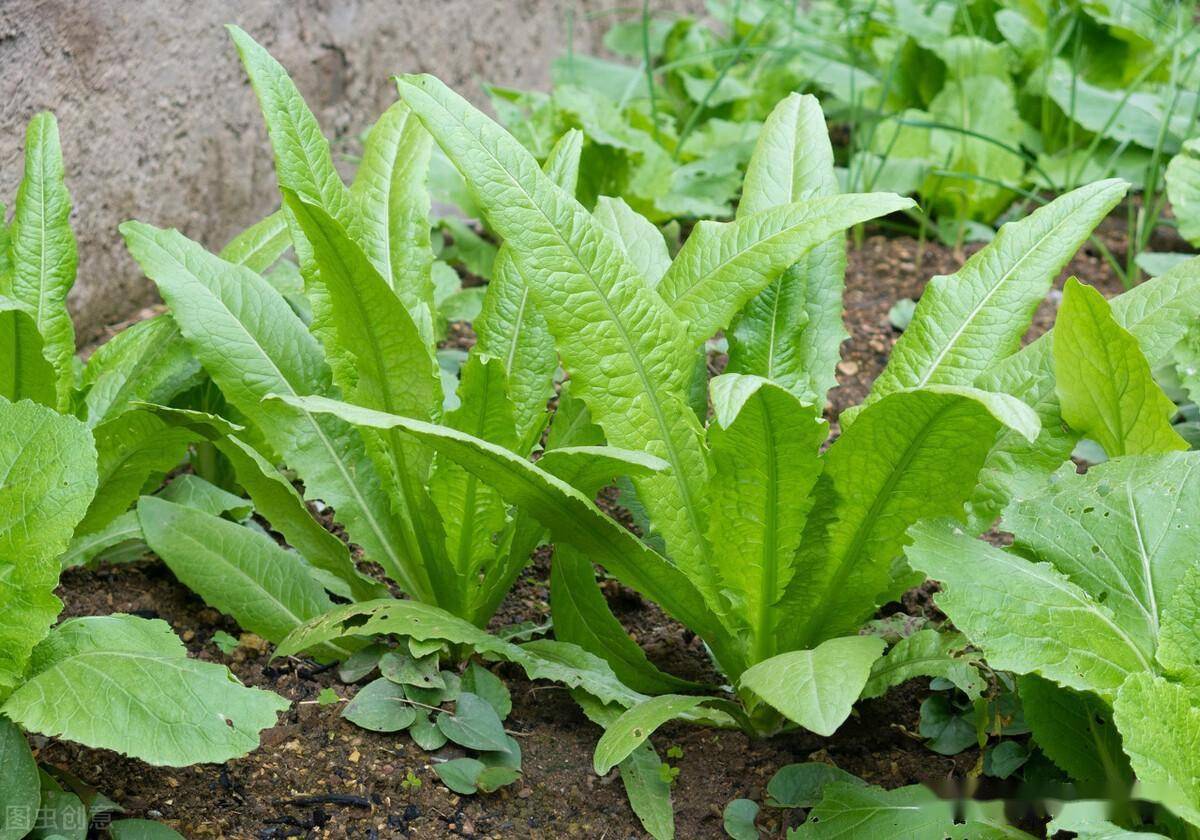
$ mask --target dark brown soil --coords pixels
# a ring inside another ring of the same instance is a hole
[[[148,560],[133,565],[67,572],[60,588],[65,617],[123,611],[166,620],[182,636],[193,656],[228,664],[243,682],[278,692],[294,702],[254,755],[224,765],[173,769],[154,768],[107,752],[35,737],[40,760],[65,767],[123,804],[132,816],[161,819],[191,838],[370,837],[629,838],[644,836],[615,773],[600,779],[591,770],[591,754],[600,731],[586,720],[565,691],[550,684],[533,684],[508,667],[500,668],[513,693],[513,712],[507,723],[522,747],[524,777],[517,783],[490,796],[460,797],[442,786],[431,768],[436,760],[454,753],[425,754],[405,736],[378,735],[358,729],[339,718],[340,705],[322,706],[315,701],[322,688],[331,687],[345,700],[357,689],[340,683],[335,672],[295,658],[270,663],[268,645],[248,635],[230,657],[210,642],[219,629],[238,636],[236,624],[196,600],[162,565]],[[754,743],[742,734],[668,725],[654,739],[661,752],[672,745],[683,749],[674,796],[679,838],[722,837],[721,809],[737,796],[760,800],[767,780],[783,764],[810,760],[830,762],[873,783],[892,787],[920,781],[946,791],[970,776],[980,757],[973,749],[950,759],[927,750],[916,735],[919,705],[928,691],[918,680],[864,703],[832,739],[804,733]],[[961,262],[949,249],[926,243],[918,269],[916,240],[875,237],[850,254],[845,316],[852,339],[844,346],[832,414],[862,399],[898,335],[888,320],[887,311],[898,298],[919,296],[928,275],[953,272]],[[605,586],[615,612],[656,663],[684,677],[712,677],[701,643],[631,592],[613,583]],[[548,552],[542,551],[506,600],[496,622],[544,621],[548,614]],[[1067,270],[1112,295],[1120,289],[1104,262],[1085,248]],[[917,590],[886,611],[931,614],[929,590]],[[788,814],[767,809],[760,824],[773,837],[782,836]],[[1035,330],[1044,330],[1053,317],[1053,302],[1040,310]],[[470,332],[459,330],[454,340],[468,344]],[[404,784],[410,770],[421,785]]]

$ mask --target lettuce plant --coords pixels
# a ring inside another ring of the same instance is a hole
[[[833,200],[871,202],[877,213],[906,206],[885,196],[820,198],[830,180],[828,146],[815,108],[795,96],[774,112],[749,167],[742,215],[730,224],[702,223],[670,263],[655,257],[659,241],[629,234],[646,226],[609,227],[545,178],[518,143],[431,77],[401,78],[400,93],[462,172],[491,228],[500,233],[534,304],[553,334],[571,385],[610,445],[642,450],[661,460],[660,469],[631,479],[651,532],[644,542],[611,521],[554,469],[453,429],[318,396],[284,401],[382,430],[403,430],[492,484],[506,500],[542,521],[557,546],[552,591],[556,635],[604,658],[626,686],[648,697],[623,712],[580,696],[590,714],[607,725],[594,762],[599,773],[631,759],[653,729],[672,718],[699,719],[764,735],[795,724],[828,735],[845,719],[883,649],[881,640],[853,635],[878,606],[916,582],[899,561],[910,525],[945,515],[985,530],[1010,496],[1067,460],[1080,432],[1067,425],[1045,339],[1020,350],[1021,338],[1058,271],[1124,194],[1125,183],[1110,180],[1083,187],[1007,227],[954,276],[933,279],[891,361],[862,406],[843,415],[841,434],[828,448],[820,411],[840,330],[840,242],[778,274],[770,252],[744,248],[751,228],[764,240],[800,207],[809,213]],[[652,666],[608,611],[594,584],[593,561],[701,636],[738,699],[693,693],[697,688]],[[1147,357],[1158,361],[1182,335],[1199,302],[1181,269],[1115,300],[1110,318]],[[734,370],[710,382],[711,415],[691,400],[701,343],[737,320],[742,343],[768,352],[730,352]],[[800,303],[771,306],[789,293]]]

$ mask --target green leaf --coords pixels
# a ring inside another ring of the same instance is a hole
[[[1175,217],[1178,222],[1180,235],[1194,247],[1200,244],[1200,183],[1200,140],[1190,139],[1184,142],[1180,153],[1171,158],[1165,171],[1165,187]]]
[[[745,215],[730,223],[700,221],[660,282],[659,291],[677,316],[688,324],[688,339],[697,345],[727,325],[738,310],[802,257],[835,234],[861,222],[913,206],[912,200],[885,193],[818,197]]]
[[[1162,610],[1156,659],[1168,675],[1184,683],[1193,690],[1200,690],[1200,563],[1192,562]]]
[[[711,583],[704,538],[702,490],[707,472],[698,421],[685,402],[690,370],[678,365],[694,349],[677,317],[649,287],[617,243],[591,215],[541,173],[534,159],[510,136],[431,76],[412,76],[399,79],[400,92],[471,185],[491,227],[508,243],[517,269],[555,337],[563,363],[572,376],[572,393],[584,400],[612,446],[648,451],[670,462],[670,471],[636,481],[671,549],[675,563],[695,581]]]
[[[5,815],[4,821],[0,823],[0,840],[20,840],[34,827],[41,797],[38,768],[25,737],[19,728],[6,719],[0,717],[0,778],[4,779],[4,784],[0,788],[0,813]]]
[[[60,573],[59,560],[78,522],[82,519],[96,489],[96,455],[91,436],[81,422],[26,401],[13,404],[0,399],[0,602],[6,606],[0,612],[0,700],[20,683],[32,648],[44,637],[62,607],[54,593]]]
[[[43,354],[43,341],[34,318],[19,302],[0,296],[0,355],[5,361],[0,367],[0,397],[15,402],[25,399],[52,407],[57,406],[56,375],[53,367]]]
[[[121,331],[98,349],[89,359],[82,378],[81,389],[85,392],[86,420],[89,426],[95,427],[122,414],[138,402],[167,404],[178,394],[199,383],[202,375],[200,364],[191,354],[178,328],[168,315],[159,315],[133,325]]]
[[[1145,673],[1132,675],[1118,692],[1114,704],[1114,718],[1123,738],[1124,747],[1139,781],[1142,796],[1162,803],[1194,826],[1200,826],[1200,713],[1194,696],[1184,687]]]
[[[1046,91],[1058,107],[1089,132],[1100,133],[1117,143],[1132,143],[1149,150],[1161,148],[1169,154],[1177,150],[1186,135],[1179,132],[1190,130],[1183,114],[1173,115],[1166,110],[1169,103],[1149,92],[1109,89],[1091,83],[1073,70],[1065,59],[1058,58],[1047,68]],[[1183,125],[1174,124],[1177,118]]]
[[[1103,800],[1076,800],[1062,803],[1052,819],[1046,825],[1047,836],[1054,837],[1060,832],[1072,832],[1081,840],[1168,840],[1167,836],[1156,833],[1131,830],[1122,828],[1108,818],[1115,816],[1114,803]]]
[[[725,374],[709,382],[715,422],[707,430],[713,466],[708,539],[719,551],[715,564],[725,595],[733,605],[729,616],[747,631],[745,655],[747,664],[759,663],[776,653],[776,625],[781,616],[776,608],[793,577],[795,557],[812,499],[811,492],[820,472],[818,450],[829,432],[816,407],[801,403],[791,392],[758,376]]]
[[[398,101],[388,108],[371,129],[364,144],[362,157],[350,191],[358,201],[362,219],[361,240],[364,252],[409,311],[425,335],[432,336],[432,322],[428,319],[433,307],[432,258],[429,218],[430,200],[426,187],[432,143],[432,139],[404,103]]]
[[[1010,431],[1001,432],[980,476],[980,484],[970,501],[972,530],[982,531],[990,526],[1010,498],[1037,490],[1048,475],[1069,458],[1077,437],[1065,431],[1060,421],[1051,351],[1052,331],[1001,362],[978,379],[980,387],[1014,395],[1036,410],[1042,422],[1042,432],[1033,444]],[[1111,300],[1112,318],[1135,337],[1152,370],[1164,362],[1176,347],[1200,312],[1200,260],[1192,260],[1141,284]]]
[[[281,210],[269,215],[240,233],[227,243],[218,256],[233,264],[243,265],[261,275],[268,271],[291,246],[291,238],[289,233],[285,214]]]
[[[280,547],[271,537],[205,512],[148,496],[140,499],[137,510],[146,542],[162,559],[180,581],[210,605],[233,617],[243,628],[277,644],[295,628],[331,609],[333,604],[308,571],[301,557]],[[337,656],[346,652],[327,647],[320,653]]]
[[[441,712],[435,721],[439,729],[453,742],[468,748],[486,751],[507,751],[508,744],[502,721],[491,704],[482,698],[465,690],[457,699],[454,712]]]
[[[1073,278],[1067,282],[1053,333],[1053,353],[1056,388],[1063,418],[1071,427],[1099,443],[1111,459],[1123,455],[1152,454],[1188,448],[1188,444],[1172,429],[1169,420],[1178,410],[1157,384],[1135,338],[1116,323],[1103,296],[1093,288],[1081,284]]]
[[[417,716],[416,708],[406,701],[403,687],[385,678],[378,678],[360,689],[352,700],[343,710],[341,715],[355,725],[374,732],[389,733],[401,731],[413,724]]]
[[[502,787],[512,783],[522,776],[518,768],[499,766],[488,766],[478,776],[475,782],[480,792],[485,793],[492,793]]]
[[[666,462],[642,451],[620,449],[616,447],[599,445],[575,445],[557,447],[545,451],[537,462],[539,468],[572,486],[589,498],[594,498],[600,491],[621,477],[650,475],[666,468]]]
[[[885,645],[881,638],[867,636],[833,638],[810,650],[796,650],[774,656],[747,669],[741,676],[740,686],[752,691],[791,720],[820,735],[831,736],[845,720],[871,674],[872,665],[882,655]]]
[[[451,790],[459,794],[468,795],[476,793],[478,789],[477,785],[480,775],[487,769],[485,765],[477,759],[469,758],[458,758],[434,764],[434,770],[445,785]]]
[[[358,571],[345,543],[314,518],[290,480],[253,448],[236,436],[237,430],[213,415],[156,406],[154,410],[167,421],[184,426],[212,441],[233,467],[239,484],[249,495],[256,511],[270,523],[313,566],[330,574],[345,584],[336,594],[360,601],[386,596],[386,587]]]
[[[74,381],[73,362],[75,347],[74,327],[66,307],[67,296],[76,279],[77,256],[76,243],[70,225],[71,197],[64,182],[64,170],[57,123],[52,113],[43,112],[34,116],[26,128],[24,174],[17,193],[11,230],[11,250],[13,271],[9,287],[0,291],[25,305],[33,317],[43,340],[43,354],[56,373],[57,408],[66,410]]]
[[[591,501],[565,483],[505,449],[448,428],[370,410],[322,398],[285,398],[280,400],[301,405],[314,412],[333,412],[354,424],[402,428],[476,474],[496,488],[506,500],[542,522],[556,541],[572,544],[603,565],[627,585],[662,605],[665,610],[701,635],[719,644],[720,630],[688,579],[616,522],[599,511]]]
[[[1114,723],[1111,708],[1095,694],[1075,691],[1060,687],[1036,674],[1019,676],[1018,683],[1023,716],[1037,744],[1050,759],[1077,781],[1094,785],[1098,789],[1121,789],[1131,781],[1131,770],[1122,750],[1121,737]]]
[[[662,763],[649,740],[640,745],[618,765],[620,776],[632,809],[647,832],[657,840],[669,840],[675,836],[675,828],[671,797],[671,786],[662,779],[660,771]]]
[[[647,699],[623,713],[607,727],[596,747],[593,759],[593,768],[598,775],[603,775],[625,759],[655,731],[665,723],[683,717],[709,700],[707,698],[676,695],[662,695]]]
[[[615,237],[634,266],[651,287],[657,287],[670,266],[671,260],[666,241],[658,228],[643,216],[632,209],[623,199],[600,195],[593,212],[594,218]]]
[[[506,719],[511,711],[512,707],[511,697],[507,688],[501,680],[490,671],[476,662],[472,662],[464,673],[462,679],[462,691],[468,692],[483,699],[493,708],[500,719]]]
[[[259,275],[216,258],[175,232],[160,231],[134,221],[122,225],[128,248],[160,290],[189,345],[231,404],[248,417],[303,479],[308,493],[333,507],[338,521],[346,526],[352,541],[362,546],[368,558],[381,563],[390,574],[399,574],[403,561],[398,549],[404,543],[397,531],[389,502],[357,431],[335,418],[315,416],[262,398],[271,393],[308,394],[326,392],[333,386],[320,348],[284,300]],[[428,587],[415,591],[428,595]]]
[[[430,718],[428,710],[418,709],[416,718],[408,730],[410,736],[418,747],[428,752],[439,749],[447,743],[447,738]]]
[[[1001,227],[992,243],[975,255],[954,275],[934,277],[927,285],[910,324],[893,349],[889,364],[874,384],[864,407],[897,390],[934,384],[972,386],[993,364],[1017,351],[1038,304],[1042,301],[1056,276],[1096,226],[1126,193],[1127,183],[1114,179],[1083,186],[1034,211],[1028,217]]]
[[[181,463],[194,436],[186,430],[170,427],[155,415],[145,411],[129,411],[99,425],[93,431],[98,457],[99,482],[96,494],[84,519],[76,529],[76,534],[85,534],[108,525],[114,518],[127,511],[148,484],[157,485],[167,473]]]
[[[593,566],[588,558],[568,544],[558,544],[551,566],[551,589],[550,598],[556,638],[573,643],[606,659],[623,683],[638,691],[648,694],[676,693],[701,689],[702,685],[675,677],[660,670],[648,660],[644,651],[628,634],[613,615],[596,582]]]
[[[29,731],[72,740],[89,747],[113,750],[156,765],[181,766],[197,763],[221,763],[247,754],[258,745],[258,732],[275,724],[278,713],[288,708],[289,702],[269,692],[243,687],[224,667],[187,658],[185,648],[165,622],[120,615],[72,619],[63,623],[35,650],[29,679],[9,697],[0,711]],[[90,687],[86,693],[77,690],[83,683]]]
[[[888,689],[918,676],[942,678],[951,682],[973,700],[978,700],[987,685],[977,666],[978,658],[964,651],[968,641],[959,633],[929,629],[924,629],[902,639],[881,659],[876,662],[861,696],[866,699],[882,696]]]
[[[902,553],[907,526],[930,516],[961,516],[962,504],[975,485],[977,474],[998,431],[1005,426],[1018,429],[1029,439],[1036,435],[1037,423],[1032,411],[1011,397],[968,389],[941,387],[893,393],[868,408],[824,454],[824,472],[815,489],[816,505],[810,514],[791,582],[780,605],[778,650],[807,649],[837,635],[855,632],[879,603],[900,595],[892,575],[892,561]]]
[[[767,783],[767,804],[772,807],[781,808],[810,808],[818,803],[825,787],[832,782],[839,782],[866,785],[862,780],[835,766],[819,762],[809,762],[787,765],[779,769]]]
[[[123,819],[109,823],[108,830],[111,840],[184,840],[183,836],[164,824],[148,820],[136,819]]]
[[[380,634],[395,634],[420,641],[439,640],[470,646],[480,653],[492,654],[521,666],[531,679],[553,679],[575,689],[580,687],[605,702],[619,703],[626,706],[639,702],[644,696],[622,685],[605,662],[573,645],[543,640],[518,646],[491,635],[435,606],[404,600],[383,599],[375,601],[341,606],[295,630],[277,647],[276,657],[289,656],[327,642],[351,636],[369,637]]]
[[[846,782],[832,782],[825,787],[821,801],[814,807],[805,823],[789,833],[796,840],[829,840],[869,836],[892,838],[896,840],[930,840],[947,837],[953,825],[953,802],[939,800],[933,792],[919,784],[888,791],[874,786],[868,787]]]
[[[735,840],[758,840],[760,835],[755,825],[755,821],[759,812],[759,805],[750,799],[734,799],[727,804],[723,812],[723,827],[727,835]]]
[[[1149,660],[1139,646],[1116,621],[1113,612],[1047,563],[1035,563],[970,537],[957,524],[947,521],[926,521],[909,529],[913,542],[906,552],[909,565],[944,584],[935,602],[967,637],[983,649],[992,668],[1020,673],[1036,673],[1065,686],[1111,697],[1127,675],[1150,668]]]

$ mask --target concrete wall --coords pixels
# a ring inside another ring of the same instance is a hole
[[[257,103],[222,24],[234,21],[260,40],[289,70],[337,148],[346,148],[395,96],[387,78],[397,72],[432,71],[479,103],[481,81],[521,86],[546,86],[549,62],[564,48],[567,12],[574,8],[576,44],[582,49],[596,48],[604,23],[588,22],[588,12],[617,6],[612,0],[249,0],[0,0],[0,196],[10,203],[20,177],[24,124],[39,109],[52,109],[59,119],[80,254],[79,278],[71,298],[82,342],[101,333],[105,325],[125,319],[157,297],[121,245],[116,226],[128,217],[177,228],[215,250],[244,227],[271,211],[278,203],[270,152]],[[699,1],[668,4],[699,7]]]

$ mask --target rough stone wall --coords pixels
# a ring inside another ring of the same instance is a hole
[[[574,10],[576,45],[581,49],[596,49],[604,22],[589,21],[588,12],[613,7],[611,0],[190,0],[0,0],[0,197],[10,203],[20,180],[24,125],[37,110],[52,109],[59,119],[80,254],[79,278],[70,300],[83,342],[157,298],[124,250],[116,226],[133,217],[164,227],[173,227],[217,250],[237,232],[274,209],[278,202],[269,146],[256,101],[222,24],[235,21],[265,45],[289,70],[337,149],[352,147],[354,138],[396,97],[388,79],[394,72],[433,72],[478,103],[482,101],[481,81],[528,87],[546,86],[550,61],[564,49],[568,12]],[[698,7],[699,1],[663,4]]]

